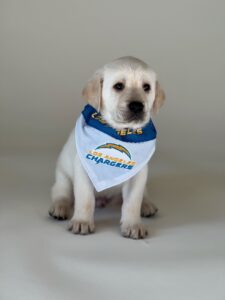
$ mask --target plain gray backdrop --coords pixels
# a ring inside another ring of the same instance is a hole
[[[156,122],[159,132],[159,150],[161,154],[188,163],[195,161],[204,165],[224,162],[225,154],[225,58],[225,4],[224,0],[210,1],[201,0],[143,1],[100,1],[58,1],[24,1],[0,0],[0,9],[0,148],[2,152],[59,151],[84,104],[81,99],[81,90],[85,83],[96,69],[112,59],[126,55],[133,55],[149,63],[158,74],[167,96],[166,104],[156,118]]]

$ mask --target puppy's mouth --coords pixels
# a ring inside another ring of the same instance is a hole
[[[134,113],[126,112],[125,114],[124,112],[123,121],[122,119],[121,123],[134,123],[143,122],[144,120],[144,116],[145,116],[144,112],[140,113],[136,114],[138,113]]]
[[[134,124],[138,123],[142,123],[145,119],[146,116],[144,104],[142,102],[138,101],[133,101],[129,102],[126,108],[126,109],[120,111],[120,122],[123,123],[132,123]]]
[[[120,129],[129,128],[135,129],[144,127],[148,122],[150,119],[150,113],[148,113],[148,108],[143,104],[132,103],[136,101],[128,102],[129,103],[125,106],[117,107],[117,109],[108,113],[103,110],[101,113],[108,124],[112,127],[116,129]]]

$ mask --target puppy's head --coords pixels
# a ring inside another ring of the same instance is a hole
[[[133,57],[122,57],[106,65],[101,69],[97,71],[84,88],[83,93],[83,98],[99,111],[100,111],[103,117],[109,125],[116,129],[129,128],[137,128],[145,126],[151,118],[151,112],[156,113],[163,103],[165,98],[165,95],[158,82],[154,71],[149,68],[147,64],[140,60]]]

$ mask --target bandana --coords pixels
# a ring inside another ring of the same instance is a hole
[[[77,152],[82,164],[94,186],[97,192],[98,192],[122,183],[136,175],[148,162],[154,153],[156,141],[156,130],[151,120],[149,122],[145,127],[137,129],[125,129],[117,130],[109,126],[99,113],[90,105],[86,105],[76,123],[75,130],[75,139]]]

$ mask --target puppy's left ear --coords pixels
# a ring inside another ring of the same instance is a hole
[[[99,112],[102,104],[102,91],[103,79],[103,75],[101,70],[98,70],[92,77],[88,82],[84,88],[82,92],[82,96],[84,100],[94,107]]]
[[[152,111],[155,115],[163,104],[164,104],[165,100],[165,93],[161,87],[158,81],[156,81],[155,95],[155,99],[153,103],[152,110]]]

